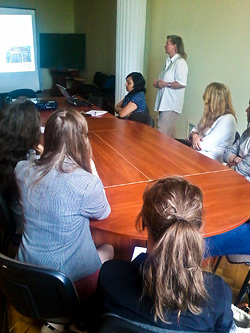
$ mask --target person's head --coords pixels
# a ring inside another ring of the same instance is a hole
[[[144,293],[153,299],[155,307],[155,320],[158,316],[163,321],[167,320],[164,315],[165,311],[171,310],[184,311],[189,310],[195,314],[200,313],[200,301],[206,297],[206,293],[203,281],[202,264],[204,249],[204,243],[200,231],[202,224],[203,198],[201,190],[196,186],[190,183],[183,178],[175,177],[168,177],[150,183],[146,189],[143,196],[143,204],[140,215],[137,220],[137,229],[140,230],[146,228],[148,232],[148,236],[150,241],[153,245],[143,269]]]
[[[34,104],[30,100],[24,99],[18,99],[11,103],[1,111],[0,116],[0,138],[5,141],[5,145],[9,145],[9,149],[16,150],[16,154],[26,154],[27,150],[34,148],[34,150],[39,143],[41,133],[40,130],[40,116]]]
[[[168,35],[167,38],[165,46],[165,50],[167,54],[171,57],[178,53],[183,59],[186,59],[187,56],[184,49],[184,45],[183,41],[181,37],[177,35]]]
[[[26,159],[26,155],[29,149],[37,149],[40,139],[41,132],[40,129],[40,116],[34,105],[30,100],[24,99],[17,99],[17,100],[7,105],[0,113],[0,163],[1,183],[5,183],[8,188],[11,182],[15,188],[14,177],[14,168],[19,161]]]
[[[41,157],[41,159],[36,161],[37,164],[43,166],[42,176],[46,175],[56,164],[61,171],[67,171],[63,165],[66,157],[72,161],[74,166],[73,168],[80,167],[87,171],[91,172],[90,160],[91,156],[91,148],[88,137],[88,128],[87,123],[83,115],[77,111],[73,110],[58,110],[52,114],[46,123],[44,135],[44,151]]]
[[[134,94],[140,92],[146,92],[145,84],[146,84],[145,80],[142,74],[138,72],[133,72],[129,74],[128,74],[126,78],[126,90],[132,94]]]
[[[216,82],[212,82],[207,86],[203,95],[204,107],[204,111],[203,116],[199,124],[199,133],[203,135],[210,126],[220,117],[226,114],[232,114],[236,118],[235,112],[232,103],[231,94],[229,88],[224,84]]]
[[[250,105],[246,110],[247,116],[247,121],[249,125],[250,122]]]

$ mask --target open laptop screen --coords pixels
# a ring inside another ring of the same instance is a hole
[[[71,97],[67,91],[68,90],[64,87],[58,84],[56,84],[56,85],[62,94],[67,100],[71,100]]]

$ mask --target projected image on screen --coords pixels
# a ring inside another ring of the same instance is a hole
[[[30,46],[25,46],[21,47],[15,46],[13,46],[7,51],[6,58],[7,63],[12,63],[27,62],[31,62],[31,59]]]
[[[7,72],[18,72],[35,71],[34,50],[33,32],[32,23],[32,15],[2,15],[0,22],[0,31],[6,32],[0,34],[0,72],[4,73]]]

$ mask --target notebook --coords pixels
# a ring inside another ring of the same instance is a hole
[[[91,106],[94,105],[86,100],[78,99],[76,98],[78,97],[70,96],[66,88],[58,84],[56,84],[56,85],[62,94],[67,100],[69,103],[75,106]]]

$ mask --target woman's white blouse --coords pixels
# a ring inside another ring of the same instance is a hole
[[[232,145],[234,141],[237,127],[236,120],[234,116],[230,114],[226,114],[218,118],[213,124],[206,132],[200,144],[202,149],[199,152],[205,155],[222,163],[223,159],[224,152],[228,146]],[[199,132],[195,127],[192,131]]]

